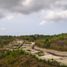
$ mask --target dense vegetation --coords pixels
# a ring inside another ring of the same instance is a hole
[[[44,37],[38,39],[35,41],[37,46],[44,48],[57,50],[62,51],[67,51],[67,34],[60,34],[58,35],[50,36],[46,37],[42,38]]]
[[[60,34],[58,35],[33,35],[19,36],[0,36],[0,47],[2,47],[9,44],[11,42],[17,39],[25,40],[30,42],[33,41],[34,41],[36,46],[44,48],[58,50],[63,51],[67,51],[67,34]]]
[[[45,61],[37,59],[36,57],[31,55],[32,54],[28,54],[21,50],[16,50],[12,51],[1,51],[0,54],[0,67],[67,67],[63,65],[64,66],[60,66],[59,63],[58,63],[55,61],[50,62],[50,61],[47,62],[44,60]]]
[[[34,41],[36,46],[43,48],[52,49],[62,51],[67,51],[67,34],[65,33],[57,35],[35,35],[25,36],[21,36],[18,38],[30,41]]]
[[[26,43],[35,42],[35,45],[39,47],[44,48],[58,50],[63,51],[67,51],[67,34],[60,34],[58,35],[32,35],[18,36],[0,36],[0,49],[5,48],[5,46],[9,46],[7,45],[11,43],[13,44],[13,40],[15,43],[15,40],[21,40],[25,42]],[[52,61],[52,62],[48,61],[46,62],[45,60],[41,60],[37,59],[34,55],[33,57],[32,55],[25,52],[21,50],[18,50],[14,51],[16,50],[10,51],[0,50],[0,67],[67,67],[63,65],[64,66],[59,66],[61,65],[57,62],[53,60]]]
[[[13,36],[0,36],[0,48],[1,48],[7,45],[14,40],[15,40],[15,37]]]

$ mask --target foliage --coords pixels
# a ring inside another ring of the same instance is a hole
[[[22,40],[26,42],[26,43],[35,42],[35,45],[39,47],[51,49],[63,51],[67,51],[67,34],[66,33],[62,34],[64,33],[56,35],[37,35],[39,34],[32,35],[18,36],[0,36],[0,48],[1,48],[7,45],[13,41],[19,39],[17,40]]]
[[[40,60],[38,59],[34,56],[30,54],[28,54],[21,50],[16,50],[12,51],[6,51],[6,55],[4,51],[3,52],[4,57],[2,58],[0,58],[0,67],[67,67],[65,66],[61,66],[55,61],[50,62],[49,60],[49,62],[44,60]]]

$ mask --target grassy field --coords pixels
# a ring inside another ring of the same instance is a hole
[[[17,50],[15,51],[1,51],[0,54],[0,67],[67,67],[67,66],[60,66],[59,63],[55,62],[56,61],[50,62],[48,61],[47,63],[44,59],[44,61],[38,59],[34,56],[33,56],[30,54],[28,54],[21,50]]]
[[[7,45],[13,41],[16,40],[21,40],[26,41],[24,42],[29,44],[31,42],[35,42],[35,45],[42,48],[52,49],[62,51],[67,51],[67,34],[65,32],[64,34],[52,35],[33,35],[19,36],[0,36],[0,48],[1,48]]]

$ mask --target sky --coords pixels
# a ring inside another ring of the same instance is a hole
[[[0,35],[25,35],[40,34],[50,35],[54,34],[67,33],[67,0],[0,0]]]

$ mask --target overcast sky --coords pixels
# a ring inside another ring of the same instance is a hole
[[[33,34],[56,34],[63,33],[67,33],[67,0],[0,0],[0,35],[25,35],[30,34],[28,35]]]

